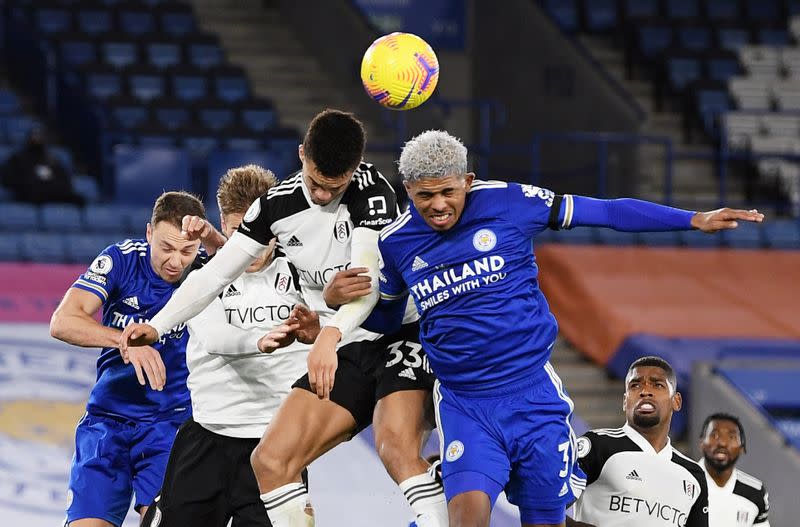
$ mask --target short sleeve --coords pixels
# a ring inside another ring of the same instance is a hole
[[[381,299],[386,300],[397,300],[403,298],[407,295],[407,286],[401,274],[393,262],[391,251],[383,241],[379,240],[378,247],[379,251],[378,258],[378,275]]]
[[[547,228],[558,230],[561,224],[560,216],[564,217],[561,211],[564,201],[563,197],[550,190],[532,185],[509,183],[507,188],[509,213],[526,236],[532,236],[541,232]]]
[[[270,216],[267,195],[265,194],[253,202],[244,215],[237,231],[265,247],[274,236],[271,230],[272,224],[272,220]]]
[[[85,272],[73,283],[72,287],[90,292],[98,296],[104,304],[118,286],[122,284],[124,275],[124,265],[123,254],[119,245],[112,245],[103,250],[93,261]],[[135,247],[138,242],[127,241],[132,252],[139,253]]]
[[[602,457],[596,441],[597,436],[591,432],[586,432],[588,433],[578,438],[576,442],[576,456],[579,467],[585,473],[587,486],[597,480],[602,470],[604,461]]]
[[[353,180],[348,191],[348,209],[354,228],[367,228],[379,231],[394,221],[399,214],[396,195],[390,184],[372,165],[364,164],[354,173]]]

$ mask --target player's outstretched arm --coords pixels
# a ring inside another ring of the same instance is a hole
[[[200,313],[224,288],[244,272],[253,260],[261,254],[266,247],[248,237],[236,232],[220,251],[218,255],[202,268],[191,273],[160,312],[150,320],[149,324],[132,324],[125,328],[120,338],[119,347],[123,354],[127,351],[128,346],[152,343],[171,328],[190,319]]]
[[[559,224],[567,228],[578,226],[595,226],[612,228],[619,231],[638,232],[672,231],[698,229],[711,234],[720,230],[737,228],[739,221],[762,222],[764,215],[755,210],[744,210],[725,208],[707,212],[696,212],[666,206],[642,200],[627,198],[611,200],[603,200],[580,196],[564,195],[561,207]]]

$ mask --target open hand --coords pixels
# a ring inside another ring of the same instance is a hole
[[[146,386],[145,375],[150,385],[153,390],[162,391],[166,382],[166,368],[159,352],[150,346],[130,346],[127,351],[127,360],[124,361],[133,365],[138,380],[140,385]]]
[[[692,227],[707,233],[715,233],[721,230],[734,229],[738,227],[738,221],[745,221],[761,223],[765,216],[754,209],[747,211],[738,209],[724,208],[706,212],[698,212],[692,218],[691,223]]]
[[[337,272],[331,281],[326,284],[323,293],[324,300],[329,307],[337,307],[350,302],[354,299],[368,295],[371,289],[371,278],[366,274],[369,270],[364,267],[358,267]]]

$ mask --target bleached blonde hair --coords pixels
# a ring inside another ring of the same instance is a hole
[[[467,171],[467,150],[463,143],[457,138],[444,131],[436,130],[428,130],[409,140],[403,147],[399,161],[399,170],[405,181],[416,181],[423,178],[441,178],[451,176],[463,176]]]

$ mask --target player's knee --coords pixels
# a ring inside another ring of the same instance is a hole
[[[386,467],[401,465],[419,457],[419,447],[412,438],[405,437],[405,435],[389,429],[384,429],[375,431],[375,443],[377,452],[381,460]]]
[[[289,456],[283,455],[280,451],[260,443],[252,452],[250,459],[253,470],[259,480],[280,481],[292,481],[299,475],[303,468],[302,462]]]

